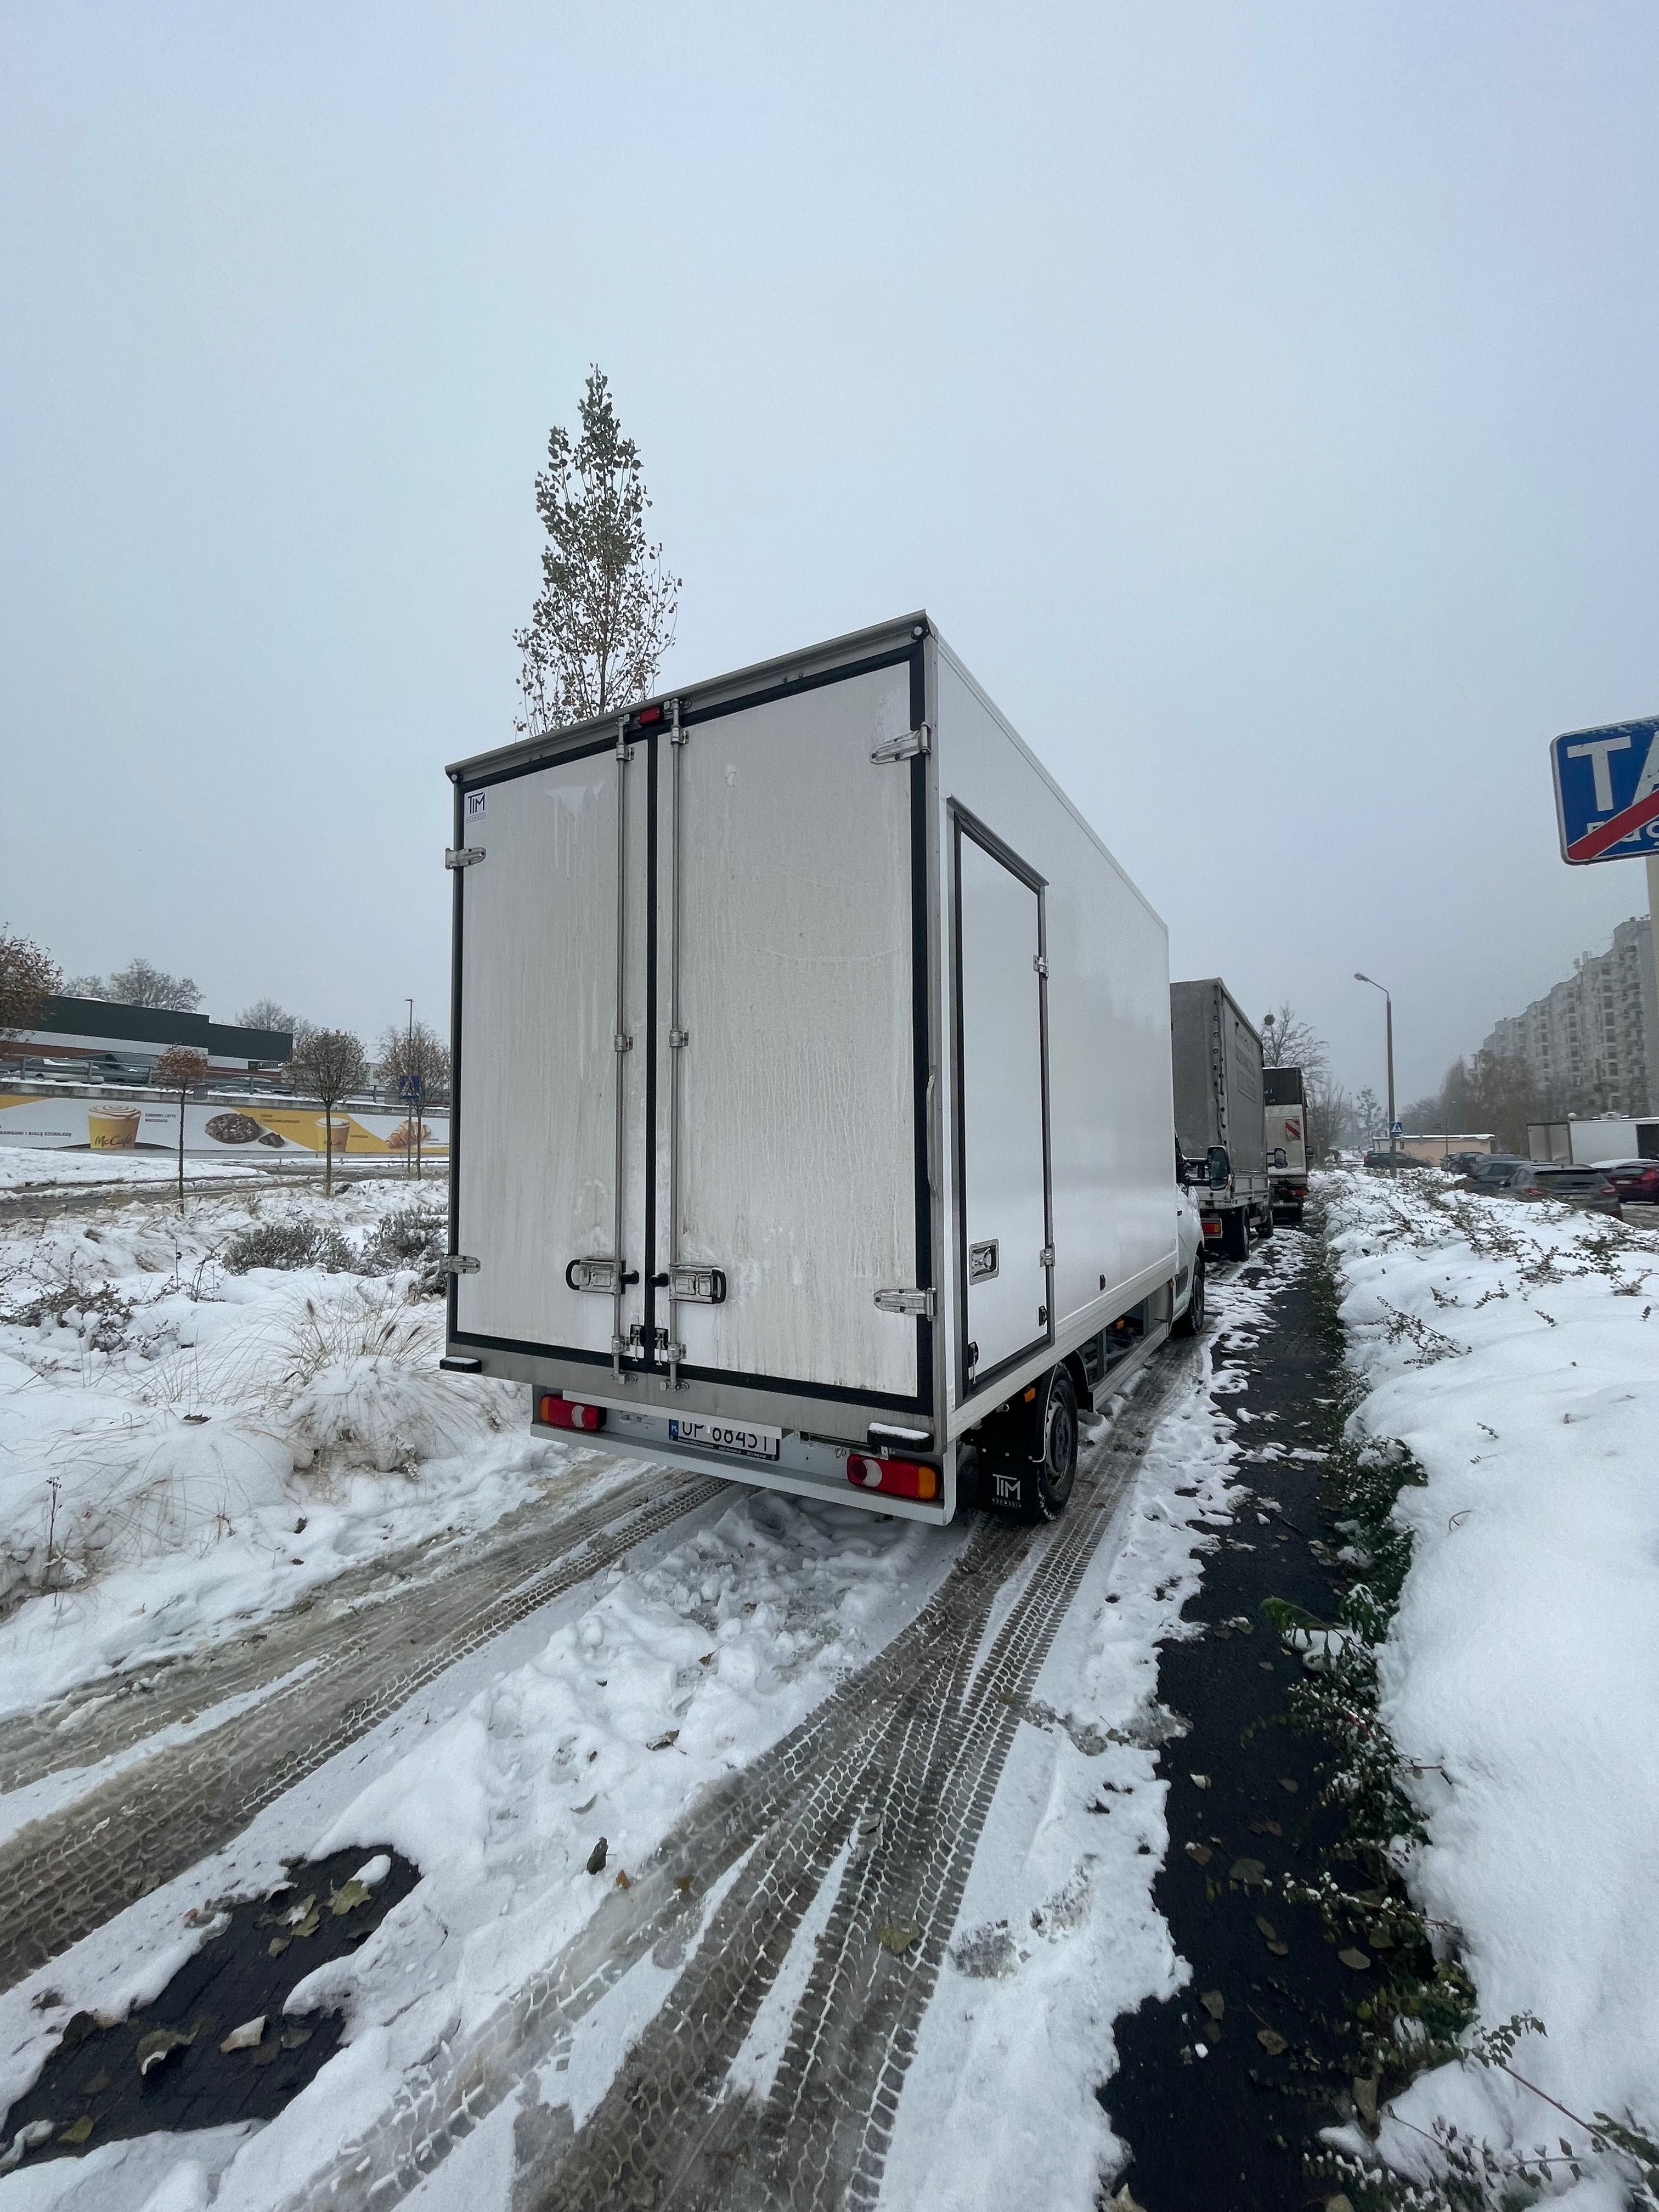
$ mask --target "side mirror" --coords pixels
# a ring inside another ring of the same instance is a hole
[[[1224,1147],[1210,1147],[1207,1156],[1208,1178],[1212,1187],[1222,1187],[1231,1179],[1231,1172],[1230,1156]]]

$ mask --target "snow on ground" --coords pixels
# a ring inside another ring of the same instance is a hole
[[[55,2044],[64,2004],[119,2012],[155,1990],[178,1964],[186,1913],[281,1877],[285,1854],[392,1844],[419,1863],[424,1878],[356,1954],[306,1978],[289,2000],[293,2011],[340,2001],[349,2008],[349,2042],[277,2119],[243,2145],[218,2184],[217,2203],[265,2212],[380,2114],[410,2069],[469,2034],[577,1933],[629,1867],[638,1869],[705,1784],[751,1760],[877,1651],[927,1601],[949,1571],[963,1536],[853,1509],[750,1491],[554,1608],[552,1630],[524,1623],[512,1665],[481,1652],[470,1665],[477,1686],[456,1702],[441,1682],[375,1733],[392,1755],[340,1754],[306,1790],[267,1809],[249,1832],[0,1997],[0,2103],[21,2093]],[[640,2024],[641,1991],[654,2003],[672,1979],[645,1959],[581,2027],[570,2065],[600,2094]],[[112,2172],[99,2212],[137,2212],[146,2194],[126,2192]],[[32,2002],[48,1985],[64,2000],[45,2018]],[[602,1875],[586,1871],[599,1835],[609,1846]],[[0,2212],[16,2212],[11,2182],[0,2179]]]
[[[975,2212],[991,2204],[1091,2208],[1127,2156],[1094,2093],[1115,2065],[1112,2022],[1150,1997],[1169,1997],[1190,1978],[1152,1901],[1152,1885],[1169,1850],[1164,1772],[1180,1756],[1183,1723],[1158,1702],[1158,1645],[1198,1633],[1180,1614],[1201,1583],[1203,1555],[1221,1540],[1192,1524],[1231,1518],[1239,1494],[1231,1473],[1238,1446],[1217,1401],[1243,1385],[1237,1362],[1300,1256],[1287,1239],[1267,1281],[1228,1272],[1210,1278],[1210,1312],[1228,1340],[1222,1363],[1212,1363],[1212,1340],[1199,1350],[1193,1383],[1172,1401],[1073,1601],[1036,1683],[1030,1710],[1038,1724],[1019,1729],[975,1858],[950,1951],[907,2079],[884,2183],[883,2203],[915,2212]]]
[[[0,1145],[0,1192],[62,1186],[177,1184],[177,1158],[161,1153],[137,1155],[72,1151],[58,1147]],[[246,1164],[187,1155],[185,1164],[185,1184],[204,1179],[270,1179],[264,1170]]]
[[[586,1923],[620,1875],[641,1868],[706,1786],[750,1762],[879,1650],[939,1587],[968,1534],[754,1491],[715,1505],[466,1662],[217,1853],[0,1998],[1,2097],[31,2080],[56,2036],[31,2001],[49,1982],[66,2005],[120,2006],[155,1984],[191,1910],[279,1876],[285,1853],[395,1844],[420,1864],[423,1879],[357,1954],[307,1978],[289,2003],[345,2002],[348,2042],[281,2117],[235,2149],[214,2197],[228,2212],[284,2202],[388,2106],[400,2081],[441,2046],[458,2049]],[[1060,1628],[1004,1773],[900,2108],[884,2200],[908,2209],[1012,2202],[1088,2206],[1122,2156],[1092,2092],[1111,2065],[1113,2017],[1187,1978],[1150,1895],[1168,1843],[1158,1758],[1177,1756],[1180,1724],[1157,1706],[1157,1642],[1174,1633],[1212,1535],[1191,1525],[1231,1510],[1234,1446],[1216,1401],[1238,1382],[1236,1367],[1212,1373],[1208,1345],[1188,1354],[1194,1378],[1172,1401]],[[594,2103],[675,1977],[673,1964],[643,1957],[578,2026],[567,2072],[545,2094]],[[507,2212],[518,2096],[510,2097],[416,2195],[421,2211]],[[738,2062],[748,2087],[771,2078],[790,1991],[804,1981],[821,1916],[811,1912]],[[1271,1298],[1271,1286],[1231,1279],[1212,1294],[1240,1349]],[[137,2212],[143,2196],[111,2174],[99,2212]],[[602,1875],[586,1871],[600,1836],[608,1846]]]
[[[1414,1534],[1413,1561],[1382,1659],[1383,1715],[1402,1753],[1444,1768],[1414,1784],[1431,1838],[1412,1872],[1425,1911],[1455,1925],[1487,2025],[1526,2010],[1543,2019],[1547,2036],[1524,2038],[1510,2063],[1575,2113],[1626,2113],[1659,2133],[1659,2045],[1652,2010],[1659,1978],[1659,1780],[1653,1717],[1659,1712],[1659,1238],[1594,1215],[1460,1194],[1435,1179],[1336,1176],[1325,1183],[1352,1361],[1370,1391],[1354,1419],[1364,1431],[1402,1439],[1428,1478],[1395,1508]],[[1501,2144],[1559,2136],[1561,2115],[1493,2071],[1449,2068],[1422,2078],[1399,2100],[1382,2143],[1396,2163],[1419,2166],[1422,2130],[1437,2112]]]
[[[409,1183],[397,1178],[350,1184],[329,1200],[314,1188],[194,1199],[185,1213],[143,1201],[0,1226],[0,1712],[32,1710],[80,1681],[184,1650],[278,1608],[376,1553],[445,1529],[487,1528],[571,1463],[566,1448],[529,1434],[525,1393],[509,1384],[441,1374],[442,1302],[417,1296],[412,1272],[356,1273],[318,1267],[230,1273],[222,1262],[228,1239],[253,1223],[331,1225],[356,1256],[385,1217],[417,1202]]]

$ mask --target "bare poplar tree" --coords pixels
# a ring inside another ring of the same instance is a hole
[[[426,1023],[416,1021],[404,1026],[389,1025],[383,1034],[379,1046],[379,1065],[383,1079],[398,1091],[410,1079],[416,1087],[406,1121],[406,1158],[411,1159],[416,1180],[422,1175],[422,1145],[425,1132],[421,1115],[427,1106],[447,1096],[450,1073],[450,1054],[434,1030]]]
[[[636,445],[620,432],[605,376],[592,367],[580,405],[580,434],[574,441],[562,425],[550,431],[547,468],[535,480],[536,501],[548,539],[542,554],[543,582],[527,628],[514,634],[522,658],[519,684],[523,706],[515,726],[532,736],[624,706],[648,693],[673,637],[680,580],[664,568],[661,545],[647,543],[643,517],[649,502]]]
[[[62,971],[48,953],[33,941],[0,927],[0,1040],[9,1042],[38,1026],[48,1000],[59,988]]]
[[[190,1092],[205,1083],[209,1072],[209,1056],[204,1051],[177,1044],[167,1047],[153,1061],[150,1080],[156,1087],[179,1095],[178,1152],[178,1200],[181,1213],[185,1206],[185,1143],[186,1101]]]
[[[349,1031],[307,1027],[296,1042],[290,1069],[299,1086],[318,1098],[323,1109],[325,1140],[325,1195],[331,1195],[333,1109],[340,1099],[362,1085],[367,1075],[367,1062],[361,1041]]]

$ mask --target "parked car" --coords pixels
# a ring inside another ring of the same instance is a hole
[[[1470,1170],[1465,1178],[1467,1187],[1478,1191],[1492,1190],[1506,1182],[1519,1170],[1536,1164],[1529,1160],[1516,1155],[1492,1155],[1481,1158]]]
[[[1420,1169],[1426,1164],[1401,1152],[1375,1148],[1364,1155],[1364,1165],[1369,1169]]]
[[[1602,1168],[1575,1165],[1565,1163],[1543,1164],[1528,1163],[1496,1186],[1507,1196],[1532,1200],[1553,1200],[1617,1215],[1620,1210],[1620,1194]]]
[[[1467,1176],[1473,1173],[1492,1156],[1486,1153],[1468,1152],[1448,1154],[1440,1164],[1450,1174],[1459,1176]]]
[[[1659,1204],[1659,1159],[1624,1159],[1603,1164],[1601,1170],[1614,1189],[1621,1203]]]

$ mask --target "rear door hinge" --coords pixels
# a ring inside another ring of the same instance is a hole
[[[899,1287],[879,1289],[873,1293],[876,1308],[883,1312],[929,1318],[933,1318],[935,1293],[932,1288],[912,1288]]]
[[[485,848],[479,847],[468,847],[460,848],[446,848],[445,866],[447,870],[458,871],[484,861],[486,855]]]
[[[469,1274],[480,1272],[480,1261],[477,1257],[458,1254],[447,1255],[444,1262],[447,1273],[454,1275]]]
[[[923,722],[920,726],[872,749],[870,756],[872,762],[880,763],[901,762],[930,754],[932,748],[932,726]]]

